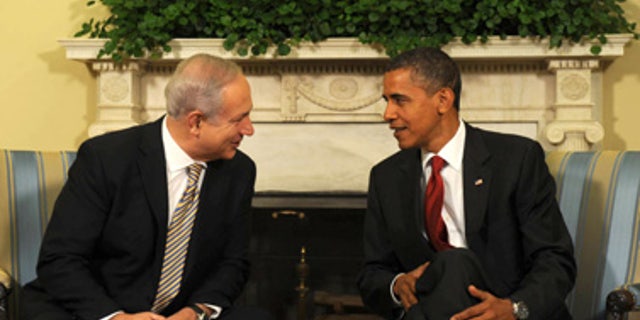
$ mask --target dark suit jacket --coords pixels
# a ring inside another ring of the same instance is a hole
[[[542,150],[538,143],[525,138],[485,131],[466,125],[467,130],[463,160],[463,174],[465,221],[468,248],[476,254],[485,270],[493,293],[498,296],[525,301],[530,311],[530,319],[569,319],[564,300],[573,286],[576,270],[571,240],[555,199],[555,183],[547,168]],[[423,199],[420,180],[423,173],[419,148],[398,152],[374,167],[371,172],[368,199],[368,210],[365,222],[365,265],[358,279],[358,284],[365,304],[390,319],[398,311],[390,296],[390,284],[394,276],[401,272],[409,272],[435,255],[422,233],[424,229]],[[482,179],[483,183],[476,186],[477,179]]]
[[[159,280],[168,223],[168,202],[165,159],[161,137],[161,119],[153,123],[136,127],[90,139],[79,148],[76,160],[70,170],[68,179],[56,203],[52,217],[44,237],[38,264],[38,278],[31,286],[43,289],[68,310],[82,319],[97,319],[116,311],[138,312],[150,310]],[[198,302],[228,307],[240,293],[248,277],[248,243],[249,213],[255,178],[255,164],[245,155],[239,151],[231,161],[209,161],[201,189],[199,208],[193,229],[180,293],[165,310],[164,314],[172,314],[186,304]]]

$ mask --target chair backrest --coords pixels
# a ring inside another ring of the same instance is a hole
[[[603,319],[606,294],[622,284],[640,281],[640,267],[638,263],[638,244],[640,229],[638,218],[640,193],[640,151],[565,152],[555,151],[547,154],[547,163],[557,182],[559,203],[574,243],[578,272],[575,288],[567,302],[575,319]],[[35,268],[41,239],[57,196],[65,181],[69,167],[75,159],[75,151],[24,151],[0,150],[0,266],[11,274],[17,287],[10,299],[10,319],[17,319],[17,303],[21,286],[35,278]]]
[[[35,270],[41,240],[55,201],[66,179],[69,166],[75,159],[75,152],[61,151],[53,152],[0,150],[0,266],[10,273],[14,281],[14,289],[9,302],[9,319],[17,319],[17,306],[21,286],[32,280],[36,277]]]
[[[625,283],[640,281],[640,268],[638,268],[638,202],[640,194],[640,151],[563,152],[558,151],[547,154],[547,164],[557,183],[559,204],[574,242],[578,272],[575,287],[567,302],[574,319],[604,319],[604,314],[606,297],[609,292]]]

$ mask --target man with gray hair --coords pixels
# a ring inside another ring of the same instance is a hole
[[[37,268],[38,278],[25,287],[20,313],[21,318],[30,320],[85,319],[135,320],[140,319],[269,319],[267,313],[254,308],[233,306],[248,278],[249,211],[254,190],[255,166],[252,160],[237,149],[244,136],[252,136],[254,129],[249,116],[253,106],[248,81],[235,63],[205,54],[198,54],[180,63],[166,88],[167,115],[154,122],[89,139],[81,145],[67,181],[58,198],[43,240]]]

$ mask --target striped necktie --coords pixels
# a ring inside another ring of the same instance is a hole
[[[164,309],[175,297],[179,292],[190,236],[198,207],[199,193],[197,189],[200,174],[204,166],[198,163],[193,163],[187,169],[188,179],[186,188],[176,207],[170,224],[168,230],[162,267],[161,275],[155,299],[151,311],[158,312]]]

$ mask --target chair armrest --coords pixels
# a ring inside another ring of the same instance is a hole
[[[610,292],[607,296],[606,303],[606,320],[620,320],[625,319],[625,314],[631,311],[640,310],[640,306],[638,304],[638,299],[640,292],[640,282],[635,284],[627,284]]]
[[[8,319],[7,300],[9,294],[11,290],[12,281],[10,276],[4,269],[0,268],[0,320],[4,320]]]

